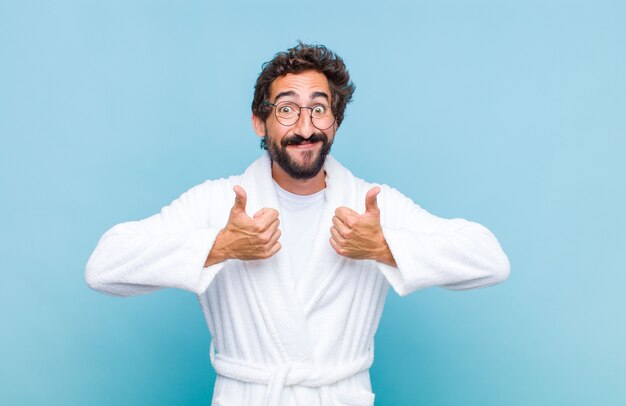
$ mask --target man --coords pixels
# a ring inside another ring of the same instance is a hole
[[[385,185],[375,186],[355,177],[328,154],[354,90],[343,60],[325,47],[300,44],[265,64],[256,84],[252,108],[253,127],[267,151],[241,175],[206,182],[189,190],[159,213],[142,221],[117,224],[102,237],[87,265],[86,280],[93,289],[120,296],[137,295],[165,287],[176,287],[194,292],[199,298],[212,337],[211,361],[218,375],[212,405],[372,405],[374,401],[368,372],[373,360],[373,340],[390,284],[400,296],[432,285],[461,290],[494,284],[507,278],[510,266],[495,237],[484,226],[461,219],[447,220],[431,215],[397,191]]]

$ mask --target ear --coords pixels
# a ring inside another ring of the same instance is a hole
[[[265,128],[265,122],[259,117],[253,113],[252,116],[252,122],[254,130],[257,135],[262,138],[265,134],[266,133]]]

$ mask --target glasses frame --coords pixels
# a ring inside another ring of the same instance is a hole
[[[303,109],[309,109],[310,111],[309,117],[310,117],[312,125],[319,130],[323,131],[331,128],[336,121],[336,117],[333,111],[333,119],[329,126],[322,128],[318,127],[315,123],[313,116],[313,111],[314,107],[301,106],[294,102],[287,101],[281,102],[275,104],[266,100],[262,102],[263,105],[270,106],[275,108],[274,113],[277,120],[281,125],[286,126],[292,126],[296,124],[300,118]],[[290,124],[286,124],[282,122],[278,114],[278,106],[282,103],[288,103],[298,107],[299,111],[296,120]],[[332,106],[331,111],[332,113]]]

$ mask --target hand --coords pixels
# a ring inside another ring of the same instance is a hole
[[[228,222],[218,235],[204,265],[205,267],[229,259],[253,260],[258,259],[266,259],[274,255],[280,250],[281,246],[278,240],[280,236],[278,212],[270,208],[264,208],[255,213],[252,218],[248,216],[245,210],[247,201],[247,195],[243,188],[237,185],[233,189],[236,195],[235,201],[230,213]]]
[[[362,215],[347,207],[340,207],[336,209],[332,222],[330,244],[339,255],[354,259],[372,259],[393,266],[397,266],[385,239],[380,221],[380,211],[377,204],[377,196],[380,192],[380,187],[376,186],[367,192],[365,200],[365,211]]]

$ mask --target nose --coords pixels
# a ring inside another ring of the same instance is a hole
[[[297,121],[294,126],[294,132],[304,138],[307,139],[312,136],[315,131],[315,127],[313,125],[311,115],[311,109],[304,107],[302,107]]]

